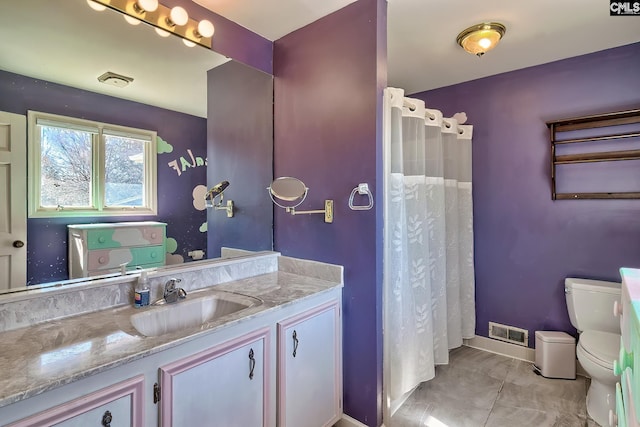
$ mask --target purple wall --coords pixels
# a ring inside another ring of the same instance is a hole
[[[473,145],[474,219],[475,244],[477,335],[487,336],[489,320],[529,329],[530,345],[534,345],[534,330],[559,330],[574,333],[567,314],[563,286],[564,278],[572,276],[619,281],[619,267],[640,267],[640,200],[582,200],[552,201],[550,193],[550,144],[546,121],[589,114],[623,110],[639,107],[640,43],[630,45],[412,95],[425,101],[429,107],[440,109],[447,117],[464,110],[474,126]],[[489,54],[482,61],[491,59]]]
[[[358,183],[367,182],[376,195],[379,181],[381,138],[379,118],[382,90],[386,83],[386,2],[382,0],[360,0],[276,41],[274,45],[274,94],[275,98],[274,125],[274,176],[293,176],[303,180],[310,189],[307,199],[298,209],[322,209],[325,199],[335,199],[335,216],[333,224],[324,224],[322,215],[292,216],[277,208],[274,215],[274,248],[286,255],[345,265],[343,312],[344,412],[370,426],[378,426],[381,422],[381,374],[382,370],[381,321],[381,205],[370,211],[351,211],[346,204],[351,191]]]
[[[272,180],[273,172],[273,76],[234,61],[230,61],[208,72],[208,98],[207,149],[210,159],[207,176],[208,188],[226,179],[230,184],[224,195],[227,200],[234,200],[234,218],[228,218],[225,212],[208,209],[208,258],[220,257],[221,246],[250,250],[273,250],[273,207],[266,190]]]
[[[194,156],[206,158],[206,120],[198,117],[69,87],[6,72],[0,70],[0,111],[26,115],[28,110],[32,110],[157,131],[158,136],[173,146],[173,152],[158,154],[158,215],[142,217],[108,217],[96,218],[90,217],[57,219],[41,218],[27,220],[28,255],[27,276],[28,284],[62,280],[68,278],[67,261],[67,224],[78,223],[154,220],[168,223],[167,235],[177,240],[178,246],[173,255],[182,256],[187,261],[187,251],[206,248],[206,234],[198,230],[206,220],[206,212],[193,209],[192,190],[197,185],[206,185],[206,167],[185,167],[184,171],[180,170],[180,174],[167,164],[175,160],[182,166],[181,156],[191,164],[190,149]]]
[[[216,52],[263,71],[272,74],[273,43],[272,42],[232,21],[209,10],[197,4],[191,0],[172,0],[172,6],[183,6],[191,18],[196,20],[207,19],[211,21],[214,25],[215,31],[212,42],[212,49]]]

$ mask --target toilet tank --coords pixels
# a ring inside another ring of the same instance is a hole
[[[579,332],[587,330],[593,330],[620,334],[620,320],[613,315],[613,306],[615,301],[620,301],[621,295],[621,283],[586,279],[572,278],[565,278],[565,294],[568,311],[571,323]]]

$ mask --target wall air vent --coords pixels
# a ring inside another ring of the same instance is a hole
[[[98,77],[98,81],[102,83],[107,84],[118,87],[125,87],[135,79],[122,75],[108,71]]]
[[[495,339],[519,345],[524,346],[528,346],[528,332],[527,330],[511,326],[501,324],[493,322],[489,322],[489,337]]]

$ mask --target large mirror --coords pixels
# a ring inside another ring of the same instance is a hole
[[[193,261],[204,255],[204,259],[220,257],[220,245],[258,251],[271,249],[271,220],[257,223],[249,215],[258,213],[249,198],[263,191],[265,178],[234,176],[229,172],[239,168],[243,153],[228,153],[231,142],[223,140],[221,155],[212,156],[218,134],[229,134],[228,129],[218,133],[210,127],[228,120],[224,113],[211,112],[227,101],[211,95],[211,88],[226,88],[240,85],[239,76],[252,76],[272,84],[271,76],[199,46],[187,48],[177,36],[161,37],[147,24],[131,25],[117,11],[94,11],[85,0],[21,0],[3,5],[0,17],[0,53],[0,112],[24,115],[30,110],[155,131],[158,136],[157,176],[158,198],[158,216],[28,218],[26,224],[26,266],[9,266],[0,249],[0,267],[26,269],[25,284],[0,284],[0,291],[16,291],[31,285],[64,283],[68,276],[68,244],[67,225],[132,221],[159,221],[167,224],[167,266]],[[236,214],[233,219],[206,207],[198,192],[222,180],[231,182],[224,195],[237,202]],[[97,78],[108,71],[134,79],[126,88],[99,82]],[[239,236],[239,230],[246,228],[243,221],[261,228],[251,232],[260,239],[246,239]],[[263,145],[273,137],[268,126],[253,131],[264,131]],[[1,235],[1,246],[21,239]],[[259,203],[270,210],[270,201],[263,196]],[[3,188],[15,188],[14,183],[3,181]],[[230,75],[234,81],[228,83],[221,80]],[[270,146],[262,149],[263,154],[272,152]],[[0,217],[0,225],[7,224],[7,218]],[[271,179],[270,168],[265,174]],[[217,229],[212,234],[212,223]],[[246,170],[255,170],[254,164]]]

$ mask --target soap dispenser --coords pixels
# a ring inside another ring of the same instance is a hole
[[[135,289],[134,306],[137,308],[149,305],[150,293],[147,276],[147,271],[142,270],[138,279]]]

